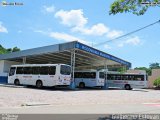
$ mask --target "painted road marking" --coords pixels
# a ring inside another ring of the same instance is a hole
[[[145,105],[153,106],[160,107],[160,103],[142,103]]]

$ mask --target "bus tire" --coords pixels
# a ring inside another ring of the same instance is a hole
[[[82,82],[80,83],[79,84],[79,88],[85,88],[85,84]]]
[[[20,85],[20,83],[18,79],[15,79],[14,84],[14,85],[18,85],[16,86]]]
[[[125,85],[125,90],[131,90],[132,89],[130,85],[128,84]]]
[[[43,84],[41,80],[37,80],[36,85],[37,88],[42,88],[43,86]]]

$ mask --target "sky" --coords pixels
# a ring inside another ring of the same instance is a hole
[[[91,46],[125,60],[132,63],[132,68],[139,67],[148,67],[150,63],[160,62],[160,23],[154,25],[148,28],[123,38],[102,44],[99,46],[95,45],[109,40],[111,40],[122,35],[126,34],[142,27],[160,20],[159,12],[160,8],[156,7],[149,8],[147,12],[144,15],[140,16],[133,15],[132,13],[124,13],[113,15],[109,15],[110,4],[115,0],[33,0],[0,0],[0,44],[7,48],[12,48],[16,46],[22,50],[56,44],[73,41],[78,41]],[[2,2],[11,3],[17,2],[22,5],[12,5],[2,6]]]

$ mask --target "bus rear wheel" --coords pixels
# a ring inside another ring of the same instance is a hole
[[[17,78],[14,82],[14,84],[18,86],[19,84],[20,86],[20,83],[18,79]]]
[[[41,80],[38,80],[36,83],[36,87],[38,88],[42,88],[43,86],[43,84]]]
[[[129,84],[126,84],[125,86],[125,90],[132,90],[132,89]]]
[[[85,88],[85,84],[84,83],[80,83],[79,86],[79,88]]]

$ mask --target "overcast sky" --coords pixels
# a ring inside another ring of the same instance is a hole
[[[109,15],[109,10],[112,0],[33,0],[6,0],[7,3],[16,2],[23,3],[23,5],[12,5],[4,6],[0,5],[0,42],[4,47],[8,48],[16,46],[22,49],[22,50],[32,48],[61,43],[78,40],[78,41],[94,47],[98,49],[123,59],[132,63],[132,67],[149,66],[149,63],[156,62],[160,62],[160,23],[153,26],[144,30],[121,39],[103,44],[100,46],[96,46],[96,44],[106,41],[125,34],[132,31],[149,24],[159,20],[160,18],[159,14],[160,8],[150,8],[145,15],[141,16],[137,16],[130,13],[126,13],[114,15]]]

